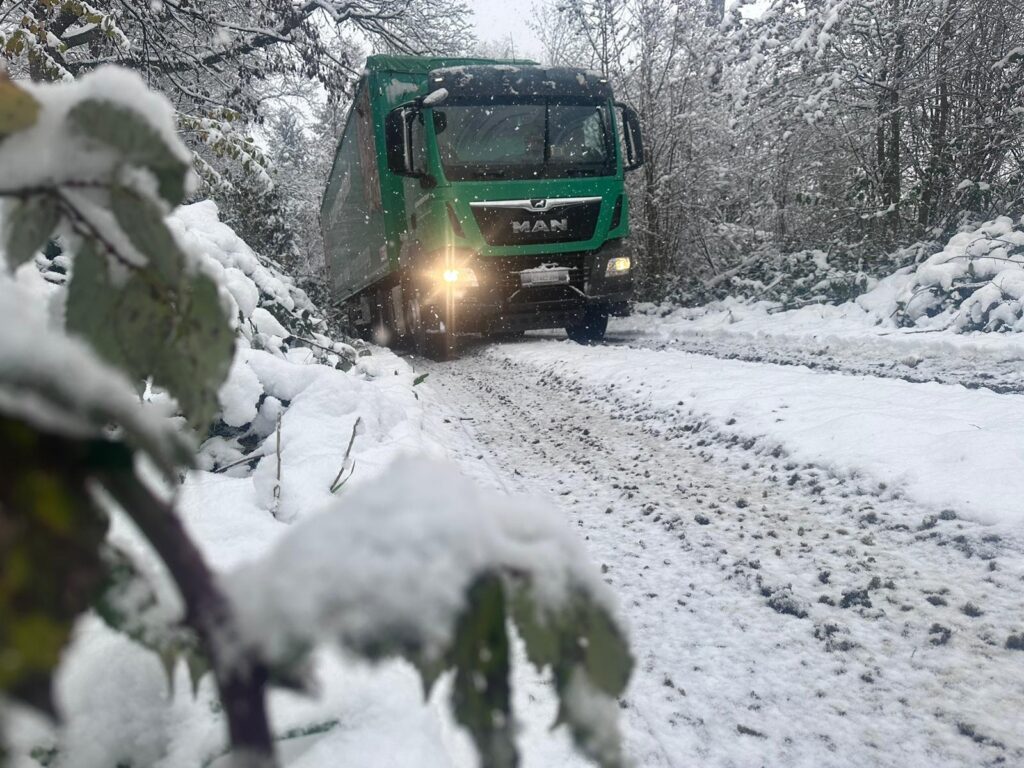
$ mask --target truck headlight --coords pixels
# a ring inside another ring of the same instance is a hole
[[[473,250],[462,248],[451,247],[433,252],[423,259],[424,268],[421,274],[426,283],[438,289],[463,289],[479,287],[479,280],[475,271],[470,265],[474,263],[476,256]]]
[[[456,269],[447,269],[443,271],[442,278],[445,283],[451,286],[474,288],[479,287],[479,282],[474,270],[471,268],[463,267]]]
[[[607,264],[605,276],[610,277],[623,275],[629,272],[631,268],[631,259],[628,257],[616,257],[609,260]]]

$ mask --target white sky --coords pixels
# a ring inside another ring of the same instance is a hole
[[[527,23],[532,13],[533,0],[467,0],[468,4],[474,11],[475,16],[474,21],[477,35],[482,42],[493,41],[505,41],[511,35],[515,45],[516,57],[535,58],[540,55],[540,48],[534,35],[527,27]]]

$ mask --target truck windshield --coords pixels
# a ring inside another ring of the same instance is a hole
[[[615,172],[607,109],[603,104],[535,103],[450,105],[434,109],[434,122],[441,159],[446,177],[453,181],[496,178],[520,179],[610,175]]]

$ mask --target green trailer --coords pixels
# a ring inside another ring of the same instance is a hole
[[[564,327],[574,340],[588,343],[603,338],[609,315],[627,313],[632,285],[624,173],[643,164],[643,146],[637,116],[631,108],[615,102],[609,82],[598,74],[583,69],[542,67],[530,62],[372,55],[358,85],[321,206],[321,221],[333,304],[357,333],[380,343],[404,343],[434,357],[450,357],[461,334],[514,335],[531,329]]]

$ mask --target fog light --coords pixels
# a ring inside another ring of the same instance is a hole
[[[443,275],[444,280],[449,283],[453,283],[457,282],[459,278],[459,274],[458,270],[446,270]]]
[[[622,275],[630,271],[631,267],[631,259],[628,257],[616,257],[609,260],[606,269],[606,277]]]

